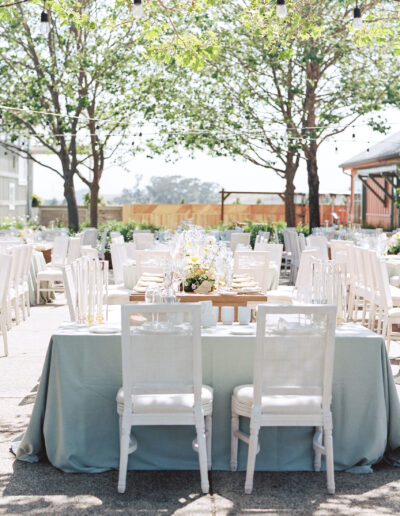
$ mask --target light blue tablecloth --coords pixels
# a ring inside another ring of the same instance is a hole
[[[118,389],[121,385],[120,336],[96,336],[85,333],[74,335],[59,332],[53,336],[48,349],[35,405],[29,426],[18,449],[19,440],[12,445],[19,459],[34,462],[46,455],[52,464],[66,472],[99,472],[118,467],[119,455],[118,421],[115,398]],[[383,339],[364,328],[349,323],[337,331],[332,408],[334,420],[334,452],[336,469],[364,473],[371,472],[371,466],[384,458],[396,462],[396,451],[400,446],[400,406]],[[203,350],[203,382],[214,387],[213,430],[213,470],[228,470],[230,453],[230,399],[233,386],[252,382],[254,336],[231,336],[226,326],[216,330],[205,330],[202,340]],[[136,427],[134,433],[138,442],[138,450],[129,457],[129,469],[198,469],[198,459],[191,446],[195,430],[191,427]],[[261,452],[257,455],[256,470],[313,470],[312,428],[265,428],[260,433]],[[240,442],[239,457],[239,469],[245,469],[248,446]]]

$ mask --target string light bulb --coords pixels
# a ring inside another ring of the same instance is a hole
[[[42,35],[46,37],[49,33],[50,28],[49,21],[49,16],[47,11],[43,10],[41,14],[40,23],[40,28]]]
[[[361,10],[358,6],[358,4],[356,1],[356,7],[354,8],[353,15],[353,26],[354,30],[359,30],[362,28],[363,22]]]
[[[276,7],[276,15],[280,18],[285,18],[287,15],[287,8],[285,2],[285,0],[277,0]]]
[[[142,0],[134,0],[132,12],[133,12],[133,16],[138,19],[142,18],[144,15],[144,11],[142,3]]]

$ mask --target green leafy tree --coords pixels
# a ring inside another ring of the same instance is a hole
[[[99,188],[106,161],[117,156],[117,150],[129,143],[129,153],[141,146],[138,140],[132,142],[132,127],[139,128],[145,115],[150,118],[154,101],[153,93],[158,89],[155,67],[145,54],[141,30],[137,29],[138,23],[118,24],[118,19],[127,11],[124,2],[118,2],[114,5],[100,0],[83,0],[79,2],[47,2],[50,29],[47,36],[40,33],[38,6],[33,3],[19,4],[7,10],[0,19],[0,28],[3,45],[0,55],[0,103],[10,108],[2,112],[3,131],[11,136],[2,144],[19,154],[27,156],[54,172],[63,180],[65,197],[68,207],[69,225],[76,231],[79,225],[74,179],[77,175],[90,189],[90,224],[96,227]],[[59,159],[60,169],[49,165],[31,150],[38,145]],[[31,146],[26,142],[29,136]]]
[[[319,184],[317,152],[323,142],[337,135],[355,123],[361,116],[381,108],[386,86],[381,79],[388,64],[387,51],[392,33],[380,23],[381,2],[371,0],[362,6],[367,19],[363,30],[357,34],[350,28],[354,3],[347,0],[287,2],[289,11],[288,17],[282,20],[276,17],[274,4],[267,4],[261,0],[254,0],[247,4],[219,4],[189,22],[201,32],[209,27],[218,40],[220,50],[216,58],[207,60],[203,69],[195,73],[187,69],[179,72],[175,87],[180,89],[177,103],[171,109],[171,102],[158,104],[158,108],[168,113],[168,120],[165,124],[166,146],[173,152],[177,142],[189,148],[207,149],[214,155],[228,155],[241,157],[269,171],[274,171],[285,180],[286,218],[289,225],[295,225],[294,198],[294,178],[302,156],[305,160],[308,175],[311,228],[319,225]],[[171,123],[177,131],[182,130],[184,140],[171,136]]]

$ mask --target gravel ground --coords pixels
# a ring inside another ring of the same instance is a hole
[[[32,408],[44,358],[50,336],[59,323],[68,319],[67,310],[60,295],[55,304],[32,308],[32,314],[29,320],[12,329],[9,335],[10,354],[8,358],[0,357],[0,514],[31,515],[57,514],[70,516],[91,514],[102,515],[122,514],[147,515],[247,515],[279,514],[298,515],[325,515],[342,514],[351,515],[400,514],[400,469],[379,464],[372,475],[354,475],[346,473],[336,473],[337,495],[331,496],[326,494],[324,473],[289,473],[256,472],[253,495],[244,495],[244,473],[214,472],[210,473],[211,493],[205,497],[199,493],[199,472],[128,472],[127,494],[117,495],[117,471],[95,475],[81,474],[64,474],[45,462],[30,464],[17,461],[9,450],[11,439],[26,428]]]

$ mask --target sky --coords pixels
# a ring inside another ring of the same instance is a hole
[[[196,177],[204,181],[218,182],[225,190],[252,191],[284,191],[284,181],[274,173],[240,159],[234,160],[227,158],[215,158],[199,152],[194,159],[184,156],[176,163],[168,163],[161,157],[150,159],[140,154],[125,165],[128,170],[112,165],[105,169],[101,180],[100,195],[117,195],[125,188],[131,189],[135,182],[135,174],[142,174],[144,185],[154,175],[180,175],[186,177]],[[318,155],[320,186],[320,193],[349,193],[351,179],[339,169],[339,164],[383,139],[385,135],[375,132],[366,125],[366,121],[362,121],[333,139],[321,145]],[[34,167],[33,192],[45,199],[63,199],[63,182],[55,173],[35,164]],[[301,193],[308,192],[306,168],[303,161],[295,179],[296,192]],[[400,112],[393,109],[386,112],[386,118],[391,128],[387,135],[400,131]],[[43,156],[47,163],[58,168],[57,159],[50,156]],[[87,187],[77,178],[75,184],[77,190]]]

